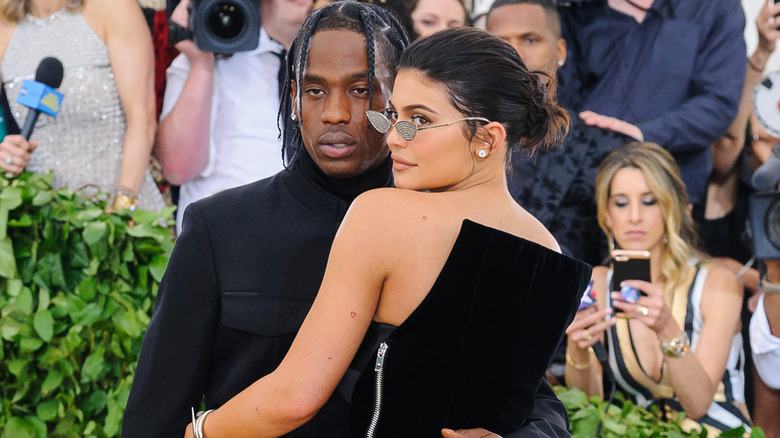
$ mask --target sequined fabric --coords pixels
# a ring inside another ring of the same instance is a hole
[[[31,138],[39,141],[39,146],[32,154],[27,169],[36,172],[55,171],[54,187],[68,186],[74,189],[85,187],[98,187],[101,191],[111,194],[115,191],[119,177],[126,129],[126,121],[110,62],[106,44],[89,26],[80,13],[70,13],[63,9],[44,19],[27,15],[19,23],[5,53],[0,69],[13,114],[21,126],[27,115],[27,108],[15,102],[21,82],[26,79],[33,80],[39,62],[49,55],[57,58],[64,64],[64,76],[60,90],[65,96],[57,118],[44,114],[40,115]],[[165,203],[150,174],[146,171],[139,199],[139,208],[160,210]]]

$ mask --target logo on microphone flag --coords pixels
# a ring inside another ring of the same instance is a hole
[[[36,81],[24,80],[16,100],[17,102],[30,108],[52,116],[56,116],[61,106],[64,95],[53,88]]]

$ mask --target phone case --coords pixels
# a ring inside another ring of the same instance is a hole
[[[650,254],[646,251],[635,251],[617,250],[612,252],[612,265],[613,271],[610,291],[621,291],[624,301],[635,302],[639,297],[635,288],[625,288],[624,292],[619,284],[626,280],[641,280],[650,282]],[[615,306],[613,309],[615,314],[623,312]],[[643,292],[639,291],[641,295],[645,295]]]

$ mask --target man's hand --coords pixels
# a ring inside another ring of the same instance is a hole
[[[477,429],[462,429],[455,431],[451,429],[442,429],[442,437],[447,438],[502,438],[500,435],[493,433],[481,428]]]
[[[176,43],[175,48],[180,52],[186,55],[192,66],[202,64],[212,69],[214,64],[214,57],[212,53],[201,51],[192,40],[186,39]],[[189,29],[189,8],[190,0],[181,0],[171,14],[170,20],[186,29]]]
[[[592,111],[584,111],[579,114],[579,116],[588,126],[596,126],[603,129],[607,129],[627,135],[639,141],[645,141],[641,130],[637,126],[613,117],[611,117],[596,113]]]

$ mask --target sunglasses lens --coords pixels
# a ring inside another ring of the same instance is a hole
[[[407,121],[396,122],[396,128],[402,138],[407,141],[411,141],[415,136],[417,131],[417,127],[414,123]]]
[[[383,134],[387,133],[390,129],[391,125],[390,121],[382,114],[376,111],[370,110],[365,112],[370,123],[374,129]]]

